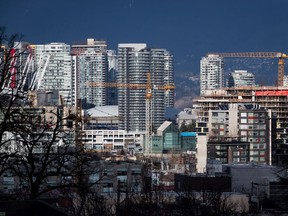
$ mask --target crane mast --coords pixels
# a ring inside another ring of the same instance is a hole
[[[146,132],[145,145],[146,143],[144,150],[146,154],[151,154],[152,142],[152,112],[151,114],[152,106],[152,86],[151,81],[150,74],[149,72],[147,76],[146,93],[146,126],[145,124],[146,130],[145,128]]]
[[[174,83],[169,83],[163,86],[152,85],[150,73],[149,71],[147,74],[147,82],[145,83],[129,83],[113,82],[109,83],[101,82],[88,82],[87,81],[86,86],[91,87],[100,87],[119,88],[140,89],[146,89],[145,102],[145,108],[146,113],[145,124],[145,145],[144,152],[147,154],[151,154],[152,148],[152,100],[153,96],[152,92],[154,89],[157,90],[161,90],[168,91],[174,89],[175,89],[175,87]]]

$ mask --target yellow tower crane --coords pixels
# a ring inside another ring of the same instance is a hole
[[[278,78],[277,85],[279,86],[283,86],[284,72],[285,71],[284,66],[284,59],[288,58],[288,55],[285,54],[280,52],[241,52],[239,53],[208,53],[207,56],[212,55],[214,55],[220,57],[225,57],[244,58],[278,58]]]
[[[152,146],[152,142],[151,138],[152,134],[152,104],[151,102],[153,97],[152,90],[156,89],[159,90],[169,91],[170,90],[175,89],[175,87],[174,83],[170,83],[163,86],[152,85],[150,73],[149,71],[147,74],[147,82],[145,83],[131,83],[111,82],[110,83],[104,82],[87,82],[86,85],[90,87],[97,87],[118,88],[139,89],[146,89],[146,94],[145,98],[146,104],[146,113],[145,124],[146,122],[145,128],[146,136],[145,141],[146,139],[145,146],[145,154],[151,154]]]

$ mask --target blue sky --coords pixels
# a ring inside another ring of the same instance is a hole
[[[107,40],[109,48],[117,49],[117,43],[135,42],[146,43],[151,47],[159,47],[168,49],[175,56],[175,72],[189,72],[198,73],[200,58],[208,52],[272,51],[288,52],[288,30],[287,26],[288,0],[164,0],[45,0],[1,0],[0,15],[0,26],[6,26],[8,33],[19,33],[24,35],[24,40],[36,44],[54,42],[63,42],[71,44],[86,40],[87,37],[99,38]]]

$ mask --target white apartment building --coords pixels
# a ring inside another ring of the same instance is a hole
[[[223,58],[216,55],[209,55],[206,57],[202,57],[201,61],[200,62],[200,95],[204,94],[206,90],[212,90],[224,87],[224,63]]]
[[[147,74],[149,70],[149,62],[145,61],[145,59],[149,58],[149,52],[143,50],[148,46],[144,43],[139,43],[135,44],[118,44],[118,74],[117,81],[121,83],[146,84],[147,80]],[[145,131],[145,115],[146,111],[145,106],[145,101],[146,89],[138,89],[118,88],[118,97],[119,115],[124,117],[119,121],[119,129],[130,131]]]
[[[35,76],[36,82],[36,90],[41,89],[48,91],[51,90],[59,90],[59,94],[63,96],[66,104],[69,105],[71,104],[72,92],[71,83],[72,85],[72,68],[70,50],[70,45],[63,43],[51,43],[43,45],[35,45],[34,51],[35,57],[35,61],[37,66],[36,77]]]
[[[97,40],[89,38],[85,44],[76,44],[72,45],[72,52],[74,64],[75,78],[75,89],[77,98],[82,99],[82,103],[93,106],[102,106],[107,104],[106,99],[106,87],[100,84],[108,81],[106,79],[108,72],[107,47],[106,41],[102,40]]]
[[[140,88],[118,88],[118,95],[119,115],[124,117],[120,121],[119,128],[128,131],[146,131],[146,90],[145,86],[147,82],[148,74],[150,74],[152,90],[151,109],[151,119],[153,128],[157,128],[165,121],[165,107],[168,106],[173,107],[174,103],[174,94],[172,89],[168,93],[161,89],[156,86],[162,86],[174,83],[173,68],[173,56],[165,49],[161,49],[147,48],[146,44],[138,43],[140,44],[118,44],[118,73],[117,82],[143,86]]]
[[[168,85],[172,83],[174,83],[174,68],[173,57],[169,51],[164,50],[164,85]],[[164,102],[166,107],[169,107],[174,108],[174,100],[175,100],[174,96],[175,92],[173,88],[165,93],[165,100]]]
[[[85,150],[88,151],[105,151],[115,153],[120,153],[121,150],[126,150],[127,152],[134,153],[138,153],[143,152],[144,132],[141,133],[137,132],[127,132],[123,130],[84,130],[84,137],[82,137],[85,142]]]

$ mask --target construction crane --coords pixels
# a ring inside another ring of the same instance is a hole
[[[152,132],[153,134],[152,127],[152,87],[150,73],[147,74],[146,93],[146,109],[145,128],[146,135],[145,142],[146,144],[145,149],[145,153],[147,154],[151,154],[152,146]]]
[[[5,83],[5,87],[11,89],[19,89],[23,91],[29,71],[30,71],[33,64],[31,51],[30,46],[27,46],[28,53],[19,51],[17,48],[13,47],[9,48],[10,47],[6,48],[3,44],[0,50],[1,51],[0,62],[1,65],[7,64],[6,68],[8,69],[5,71],[3,71],[7,74],[3,77],[6,79]]]
[[[104,82],[88,82],[85,84],[89,87],[106,87],[119,88],[140,89],[146,89],[145,99],[146,105],[145,131],[146,135],[146,144],[145,153],[147,154],[151,154],[152,146],[152,139],[151,141],[152,135],[152,103],[153,93],[152,95],[153,90],[161,90],[168,91],[174,89],[175,89],[175,87],[174,83],[170,83],[162,86],[152,85],[150,72],[148,72],[147,75],[147,82],[145,83],[128,83],[112,82],[108,83]]]
[[[279,86],[283,86],[284,74],[284,59],[288,58],[288,55],[285,54],[280,52],[241,52],[239,53],[209,53],[205,56],[209,56],[214,55],[220,57],[225,57],[244,58],[278,58],[278,78],[277,85]]]
[[[29,89],[33,90],[37,90],[39,89],[45,73],[47,67],[50,60],[50,55],[48,54],[41,54],[37,64],[37,69],[32,78],[31,83]]]

